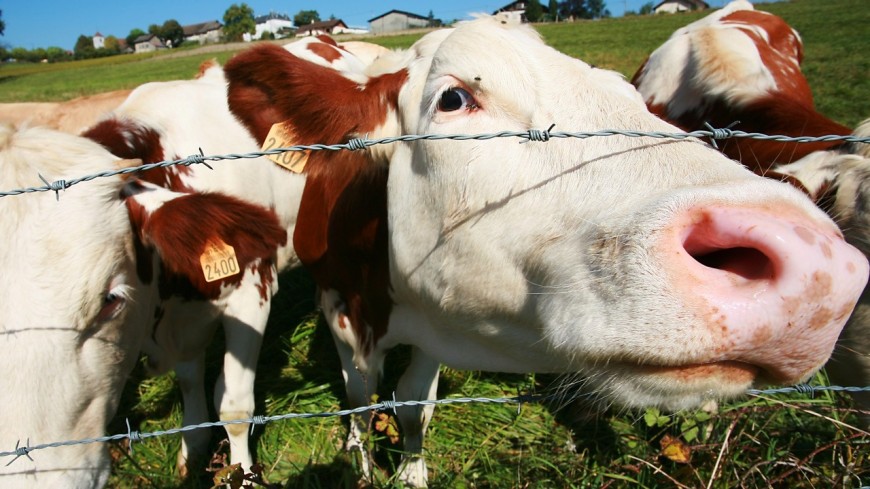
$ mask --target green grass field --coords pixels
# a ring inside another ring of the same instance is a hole
[[[718,415],[690,412],[667,415],[654,411],[596,411],[580,402],[558,405],[527,404],[518,412],[516,406],[467,404],[439,407],[428,433],[427,448],[431,488],[510,488],[689,487],[720,488],[747,487],[852,488],[870,484],[870,435],[853,427],[858,420],[847,396],[828,394],[811,397],[796,395],[754,398],[721,406]],[[339,365],[330,334],[315,310],[313,283],[303,271],[282,275],[281,287],[266,335],[256,381],[257,414],[334,411],[346,407]],[[867,0],[799,0],[757,6],[782,16],[802,33],[805,45],[804,68],[821,111],[850,126],[870,116],[870,15]],[[146,81],[191,77],[204,59],[227,60],[233,53],[203,54],[192,51],[188,57],[128,56],[54,65],[0,65],[0,102],[63,100],[87,94],[135,86]],[[358,488],[356,458],[342,452],[347,420],[327,418],[276,422],[255,429],[256,457],[264,465],[266,478],[278,488]],[[566,53],[631,76],[646,56],[677,28],[700,17],[699,13],[538,26],[546,41]],[[115,460],[111,488],[204,488],[212,486],[210,474],[202,470],[182,482],[173,471],[180,438],[171,435],[139,442],[131,455],[123,443],[110,446]],[[146,379],[141,368],[136,368],[109,434],[126,432],[125,417],[139,432],[178,427],[181,419],[180,396],[171,376]],[[558,380],[554,376],[507,375],[444,370],[438,397],[513,396],[532,387],[539,393]],[[400,448],[376,432],[370,441],[378,450],[374,487],[393,487],[390,477],[399,460]],[[409,46],[418,36],[376,38],[372,41],[391,47]],[[389,396],[399,370],[389,370],[382,384],[381,396]],[[220,337],[209,352],[209,365],[219,365],[222,346]],[[407,353],[399,350],[388,359],[388,365],[403,365]],[[223,429],[213,429],[213,448],[220,453]],[[213,386],[217,366],[210,370],[208,384]],[[553,80],[555,90],[567,81]]]

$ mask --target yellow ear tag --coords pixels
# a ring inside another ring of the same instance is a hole
[[[216,239],[208,243],[200,259],[201,264],[204,276],[207,282],[212,282],[238,274],[240,271],[234,248],[221,240],[220,237]]]
[[[272,149],[289,147],[294,146],[296,142],[292,131],[288,130],[284,123],[273,124],[263,144],[261,151],[267,151]],[[295,173],[301,173],[307,162],[309,151],[289,151],[277,154],[266,155],[267,158],[281,166]]]

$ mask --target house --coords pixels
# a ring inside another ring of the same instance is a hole
[[[296,32],[296,37],[311,36],[315,36],[323,34],[327,34],[334,35],[349,32],[350,28],[340,19],[326,20],[328,21],[313,22],[307,25],[299,26]]]
[[[269,14],[255,17],[256,31],[253,35],[246,33],[243,36],[246,42],[255,39],[261,39],[265,33],[269,33],[277,39],[285,37],[292,34],[295,30],[292,19],[286,14],[279,14],[271,11]]]
[[[511,24],[518,24],[528,22],[528,20],[525,15],[528,2],[524,0],[517,0],[506,5],[493,12],[493,15]],[[547,5],[541,4],[543,14],[549,13],[549,9]]]
[[[220,41],[222,33],[222,24],[216,20],[201,23],[183,26],[184,41],[194,41],[200,44],[215,43]]]
[[[412,13],[394,9],[374,18],[368,20],[371,34],[380,34],[411,29],[431,27],[432,19]]]
[[[134,45],[135,53],[143,53],[156,51],[162,49],[168,49],[161,39],[154,34],[145,34],[138,37],[134,40]]]
[[[100,32],[96,32],[92,39],[94,49],[98,49],[106,47],[105,46],[105,38]]]
[[[657,14],[660,13],[673,13],[685,11],[700,10],[710,9],[709,5],[704,0],[664,0],[654,7],[653,11]]]

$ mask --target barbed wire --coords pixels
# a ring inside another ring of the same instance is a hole
[[[471,135],[459,134],[402,135],[376,139],[360,138],[353,139],[346,143],[330,144],[297,145],[263,151],[205,156],[202,152],[180,159],[145,164],[138,166],[104,171],[67,180],[47,180],[42,174],[37,175],[46,185],[15,189],[0,192],[0,197],[12,196],[39,192],[54,191],[59,199],[59,192],[75,185],[96,179],[120,175],[125,175],[178,165],[183,166],[202,164],[212,168],[207,162],[227,160],[250,159],[289,152],[359,150],[378,145],[425,140],[489,140],[499,138],[522,138],[521,143],[534,141],[546,142],[554,138],[570,138],[585,139],[593,137],[603,137],[620,136],[636,138],[645,137],[661,139],[669,139],[712,138],[714,145],[716,140],[735,138],[745,138],[781,142],[807,143],[814,142],[870,143],[870,137],[833,135],[796,137],[781,135],[774,135],[721,128],[715,128],[707,124],[707,129],[688,132],[655,132],[609,129],[591,132],[570,132],[552,131],[553,125],[547,130],[531,129],[527,131],[504,131],[495,133]]]
[[[100,437],[40,444],[31,446],[28,438],[24,446],[18,441],[14,450],[0,452],[0,458],[13,457],[5,466],[10,465],[21,457],[26,457],[32,461],[30,453],[39,450],[69,446],[117,441],[129,439],[131,452],[134,443],[150,438],[173,435],[194,430],[240,424],[250,424],[252,433],[256,426],[282,420],[341,417],[372,411],[392,411],[396,414],[396,408],[462,404],[517,404],[519,412],[523,404],[563,398],[557,395],[529,394],[501,398],[473,397],[450,398],[434,400],[418,400],[396,401],[394,392],[393,398],[369,405],[350,409],[311,413],[290,413],[267,416],[258,415],[250,418],[209,422],[169,429],[150,432],[132,431],[129,420],[126,420],[127,432]],[[800,384],[795,386],[762,390],[750,389],[745,392],[749,395],[756,396],[795,393],[813,395],[818,392],[832,391],[839,392],[870,392],[870,386],[860,387],[848,387]]]

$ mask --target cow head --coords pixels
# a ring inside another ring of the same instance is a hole
[[[591,385],[604,396],[631,405],[691,406],[710,396],[731,396],[755,384],[795,382],[807,378],[825,362],[867,279],[867,259],[844,242],[838,228],[801,193],[781,183],[760,178],[698,141],[619,137],[520,142],[509,139],[404,142],[368,152],[311,152],[306,169],[308,176],[294,239],[298,253],[320,284],[347,296],[351,323],[363,322],[379,347],[408,342],[454,368],[578,373],[591,378]],[[260,140],[270,124],[281,122],[304,143],[338,143],[366,135],[372,138],[404,134],[480,134],[556,127],[569,132],[617,128],[671,132],[676,130],[648,112],[637,92],[617,74],[592,67],[547,47],[530,28],[509,26],[485,17],[423,38],[393,71],[371,77],[363,84],[268,46],[242,55],[227,64],[230,107]],[[386,299],[372,290],[390,291]]]
[[[4,198],[0,205],[0,228],[6,238],[0,253],[0,265],[4,278],[0,285],[0,367],[6,372],[0,381],[6,404],[0,425],[0,445],[6,451],[21,446],[103,436],[108,421],[115,413],[123,386],[154,323],[159,304],[157,281],[167,270],[184,277],[207,293],[198,259],[216,238],[232,245],[235,235],[205,232],[202,226],[171,226],[166,218],[197,214],[200,207],[210,203],[233,209],[250,222],[263,217],[256,209],[218,195],[199,196],[203,201],[191,206],[186,197],[146,183],[125,181],[111,176],[68,188],[57,197],[49,193]],[[90,140],[38,128],[17,129],[6,124],[0,127],[0,181],[5,189],[39,185],[39,175],[57,179],[75,177],[112,168],[117,158]],[[1,484],[12,487],[100,487],[108,477],[110,461],[104,444],[91,444],[30,453],[33,463],[24,457],[0,469]],[[207,284],[218,288],[229,279]]]

